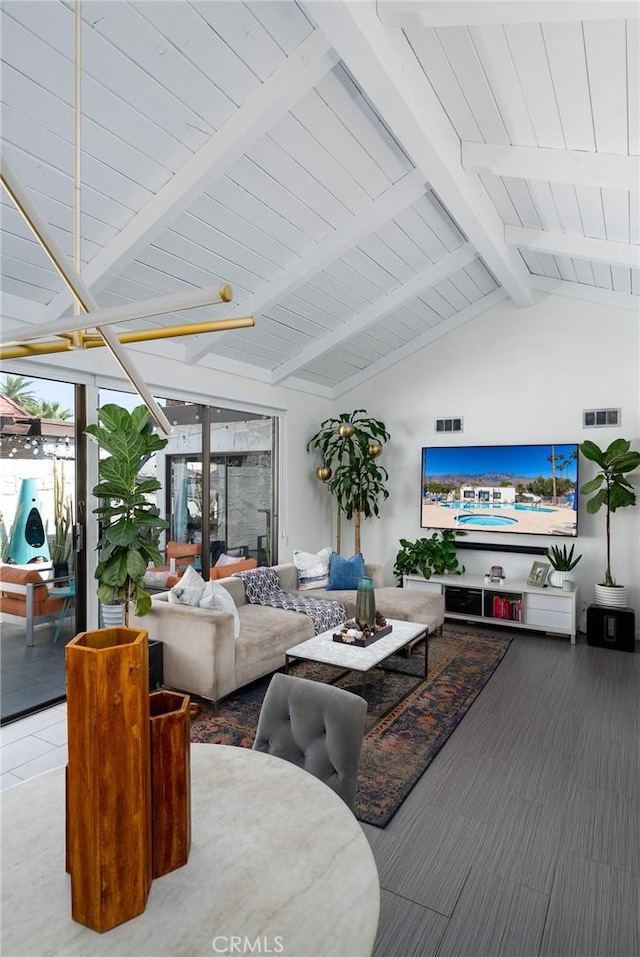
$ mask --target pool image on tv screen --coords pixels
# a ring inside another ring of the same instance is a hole
[[[421,490],[421,527],[456,529],[468,531],[516,533],[573,537],[577,535],[578,443],[570,444],[507,445],[503,446],[431,447],[422,449]]]

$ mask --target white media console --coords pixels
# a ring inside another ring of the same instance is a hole
[[[542,588],[528,585],[524,581],[507,579],[501,584],[487,582],[484,576],[462,575],[433,576],[427,580],[421,575],[413,574],[404,577],[404,587],[436,592],[445,596],[445,617],[506,625],[511,628],[528,629],[570,636],[571,643],[575,643],[578,624],[577,615],[578,590],[569,592],[550,586]]]

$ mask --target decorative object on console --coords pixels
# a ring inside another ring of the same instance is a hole
[[[330,559],[329,572],[329,582],[326,590],[357,590],[359,580],[366,577],[365,565],[362,553],[355,554],[347,560],[335,552],[333,552]]]
[[[492,566],[488,575],[485,575],[485,581],[489,583],[497,583],[499,584],[504,583],[506,577],[502,566]]]
[[[396,557],[393,571],[398,578],[415,573],[420,573],[428,580],[432,574],[451,574],[460,575],[465,572],[465,565],[459,565],[456,553],[456,536],[467,534],[462,531],[449,529],[434,531],[430,538],[424,538],[411,542],[405,539],[400,539],[401,548]]]
[[[553,545],[548,549],[547,556],[553,569],[549,574],[548,579],[549,584],[554,587],[564,587],[564,582],[570,580],[570,572],[578,563],[581,559],[582,555],[578,555],[574,560],[574,553],[575,545],[571,546],[570,550],[567,550],[567,546],[563,545],[561,550],[558,545]]]
[[[550,565],[546,563],[534,561],[531,567],[527,581],[527,585],[538,587],[545,587],[547,582],[547,576],[549,571]]]
[[[366,626],[373,630],[376,620],[376,612],[374,586],[373,580],[367,576],[359,579],[357,585],[356,608],[355,621],[362,630]]]
[[[640,452],[632,451],[630,442],[623,439],[615,439],[604,452],[594,442],[586,441],[580,445],[580,451],[585,458],[595,463],[600,470],[593,479],[582,485],[580,494],[597,493],[587,501],[587,512],[594,515],[604,505],[606,509],[606,567],[603,581],[595,585],[595,602],[599,605],[626,607],[628,600],[628,590],[626,586],[618,585],[611,572],[610,544],[611,536],[610,528],[611,514],[620,508],[636,505],[636,496],[632,486],[626,476],[640,466]]]
[[[97,411],[100,425],[89,425],[85,430],[108,455],[99,460],[98,471],[102,481],[92,489],[100,504],[93,512],[100,522],[101,532],[97,547],[100,554],[94,577],[99,580],[98,595],[101,602],[108,605],[119,599],[124,601],[124,622],[128,625],[130,605],[134,601],[137,616],[144,616],[151,609],[151,598],[142,583],[149,565],[162,566],[162,557],[158,547],[160,531],[169,527],[168,522],[159,517],[157,508],[145,496],[161,489],[161,483],[154,478],[138,482],[139,471],[149,456],[165,447],[168,441],[154,433],[147,406],[137,406],[131,413],[115,404],[107,404]]]
[[[361,516],[368,518],[379,514],[378,503],[381,495],[385,500],[389,494],[385,486],[388,476],[386,469],[375,462],[381,453],[383,444],[391,437],[382,421],[367,417],[366,410],[358,409],[351,413],[341,413],[338,417],[324,420],[319,431],[307,443],[307,452],[317,451],[321,454],[323,465],[315,470],[316,477],[326,483],[337,502],[336,551],[341,551],[341,513],[345,514],[347,520],[354,519],[355,553],[361,552]]]

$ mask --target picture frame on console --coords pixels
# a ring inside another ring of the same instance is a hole
[[[527,581],[527,585],[538,587],[546,587],[547,579],[550,567],[549,563],[534,561],[532,564]]]

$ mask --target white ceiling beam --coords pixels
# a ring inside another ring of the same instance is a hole
[[[318,340],[276,368],[273,373],[273,383],[277,384],[305,368],[308,364],[391,313],[416,297],[422,292],[468,264],[476,258],[476,251],[471,243],[466,243],[409,281],[400,285],[391,293],[383,297],[327,335]]]
[[[357,214],[344,226],[330,235],[269,283],[265,283],[258,291],[244,300],[227,315],[232,319],[236,314],[251,314],[257,317],[298,287],[303,284],[343,254],[424,195],[428,187],[420,171],[412,171],[387,190],[364,210]],[[187,360],[191,365],[214,350],[221,340],[219,336],[216,343],[195,337],[188,347]]]
[[[580,235],[563,233],[557,230],[541,230],[510,226],[505,226],[505,241],[510,245],[527,248],[538,252],[618,265],[633,268],[640,268],[640,247],[613,241],[588,238]]]
[[[306,380],[294,377],[287,380],[283,387],[288,389],[319,397],[330,399],[333,398],[333,387],[317,383],[310,380]]]
[[[444,320],[424,333],[397,349],[393,350],[382,358],[333,388],[332,393],[332,398],[337,398],[353,388],[369,383],[371,379],[400,362],[412,357],[420,350],[438,339],[448,335],[478,316],[507,298],[507,294],[504,289],[498,288],[483,298],[471,304],[449,319]]]
[[[618,2],[614,0],[571,0],[567,3],[554,0],[508,0],[493,2],[459,2],[455,0],[378,0],[378,14],[382,22],[388,27],[411,29],[428,27],[553,22],[591,20],[637,19],[640,14],[640,9],[637,2]]]
[[[231,375],[253,381],[270,384],[272,374],[270,369],[255,365],[225,356],[211,356],[203,363],[202,367],[221,374]],[[140,355],[153,355],[185,363],[184,345],[187,340],[179,342],[167,340],[158,340],[134,346],[128,345],[127,349],[136,349]],[[188,376],[184,376],[185,389],[189,383]]]
[[[22,322],[36,322],[41,320],[44,314],[45,306],[41,303],[0,290],[0,313],[2,317],[2,322],[8,319],[13,319]]]
[[[104,287],[113,273],[121,270],[183,213],[199,196],[228,170],[285,113],[294,105],[335,66],[337,59],[325,37],[316,29],[262,85],[147,203],[102,251],[95,256],[83,271],[84,282],[95,292]],[[70,304],[70,295],[65,291],[57,296],[47,310],[47,319],[57,319]]]
[[[462,146],[462,165],[467,170],[486,170],[497,176],[502,176],[630,191],[640,191],[640,157],[601,153],[589,153],[584,151],[485,144],[463,141]]]
[[[541,292],[587,301],[631,311],[640,316],[640,297],[626,293],[569,281],[538,276],[532,276],[532,284],[534,289]]]
[[[399,31],[387,30],[376,16],[375,2],[346,3],[341,1],[305,0],[304,6],[330,40],[346,66],[369,100],[443,203],[466,236],[472,242],[495,277],[519,306],[531,305],[533,300],[528,274],[521,260],[504,242],[502,221],[476,175],[467,173],[461,166],[460,141],[404,35]]]

